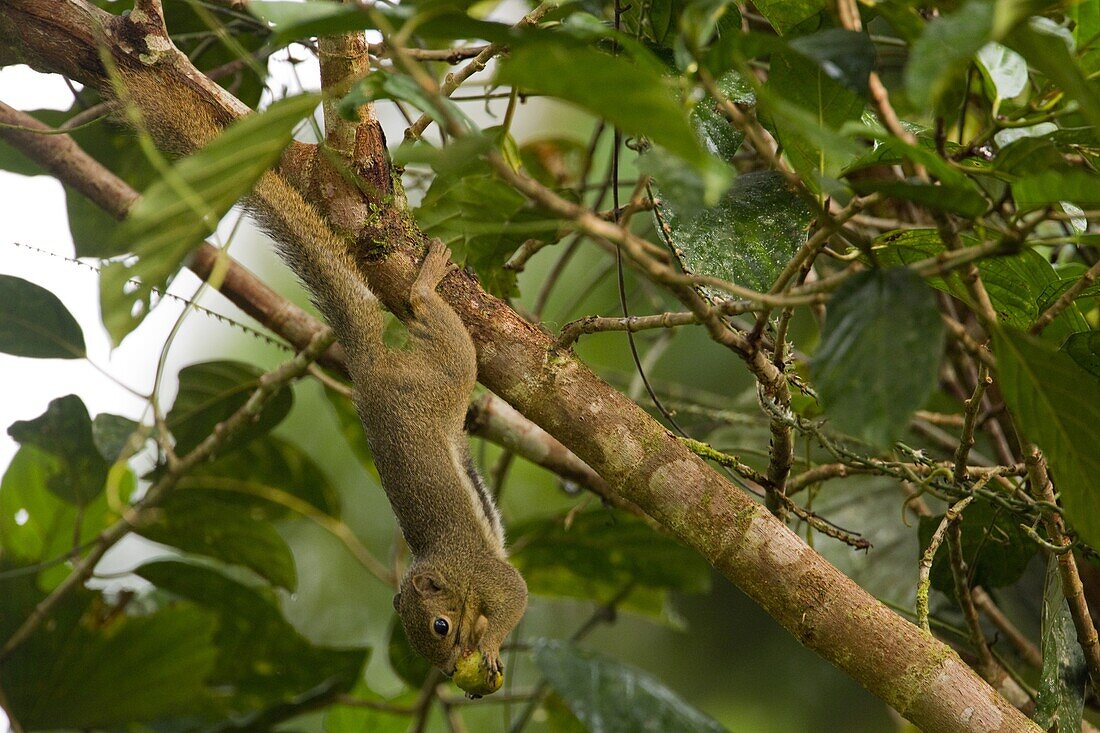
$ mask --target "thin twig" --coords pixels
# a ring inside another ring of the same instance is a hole
[[[958,520],[966,506],[972,501],[974,497],[966,497],[949,508],[934,532],[927,547],[922,553],[918,568],[918,582],[916,596],[916,616],[918,624],[924,631],[931,633],[929,623],[929,608],[930,574],[935,555],[945,536],[949,526]]]
[[[959,444],[954,456],[954,478],[957,483],[961,483],[966,477],[966,466],[968,455],[974,444],[974,432],[982,402],[982,397],[987,387],[991,382],[985,363],[979,362],[974,393],[966,402],[964,406],[964,422]]]

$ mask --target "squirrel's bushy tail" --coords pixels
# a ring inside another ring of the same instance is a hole
[[[275,241],[282,257],[305,284],[314,303],[334,330],[350,356],[368,358],[371,344],[381,343],[382,321],[377,298],[367,287],[352,258],[345,242],[336,235],[314,207],[304,200],[299,193],[275,173],[267,172],[260,180],[246,203],[247,208],[260,225]]]
[[[365,347],[381,340],[382,322],[377,300],[367,287],[350,255],[346,243],[336,235],[318,211],[278,174],[270,172],[263,175],[245,205],[264,230],[274,239],[283,258],[306,285],[315,304],[333,329],[349,355],[366,355]],[[190,153],[206,144],[218,134],[221,126],[211,115],[207,106],[186,90],[170,98],[163,94],[156,77],[148,73],[119,69],[124,91],[119,103],[133,103],[141,110],[142,124],[162,148],[181,155]]]

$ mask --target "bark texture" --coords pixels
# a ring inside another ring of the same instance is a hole
[[[763,508],[709,467],[629,399],[609,386],[571,355],[553,352],[551,337],[482,290],[472,277],[458,272],[447,279],[440,291],[462,318],[478,347],[479,380],[564,444],[600,474],[617,495],[642,509],[681,541],[697,550],[802,642],[840,668],[927,733],[1035,731],[1039,729],[969,669],[951,649],[889,610],[830,564]],[[150,75],[160,88],[165,109],[180,97],[196,99],[212,119],[225,124],[247,112],[242,104],[162,45],[157,28],[139,18],[116,18],[80,0],[5,0],[0,5],[0,63],[20,62],[110,91],[99,50],[107,49],[117,65],[129,73]],[[378,185],[366,203],[374,215],[363,222],[355,238],[360,263],[373,289],[388,306],[401,312],[425,239],[400,205],[400,192],[374,168],[369,178]],[[319,158],[307,146],[295,145],[282,172],[307,198],[319,188],[309,180]],[[176,139],[161,140],[163,146],[185,153],[190,146],[182,130]],[[384,143],[376,127],[359,144],[376,150]],[[326,212],[325,201],[313,201]]]

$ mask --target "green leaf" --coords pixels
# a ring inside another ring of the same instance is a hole
[[[1057,733],[1076,733],[1081,730],[1084,700],[1088,673],[1083,651],[1077,640],[1076,629],[1064,594],[1056,555],[1048,557],[1042,609],[1042,629],[1041,633],[1043,661],[1035,711],[1032,717],[1043,730],[1054,730],[1053,726],[1057,723]]]
[[[45,413],[33,420],[13,423],[8,430],[9,435],[22,445],[32,445],[55,456],[59,460],[60,472],[50,478],[49,487],[58,497],[77,505],[86,505],[102,492],[107,477],[108,465],[98,450],[94,440],[91,420],[83,401],[75,394],[51,400]]]
[[[176,451],[182,455],[191,451],[212,432],[217,424],[226,419],[243,406],[258,386],[264,371],[252,365],[231,361],[212,361],[189,365],[179,372],[179,390],[166,422],[176,441]],[[267,403],[255,420],[243,427],[225,442],[221,451],[224,456],[231,448],[243,445],[273,429],[290,411],[293,401],[292,390],[284,388]]]
[[[762,100],[767,122],[774,130],[786,156],[797,170],[815,184],[819,175],[835,176],[861,151],[855,144],[840,137],[837,133],[846,123],[859,123],[865,104],[860,96],[833,79],[818,62],[800,53],[786,51],[773,54],[771,61],[771,70]]]
[[[339,107],[340,113],[349,120],[357,120],[357,110],[362,106],[379,99],[395,100],[408,103],[416,109],[430,117],[442,127],[446,128],[448,120],[456,121],[466,129],[472,129],[473,125],[457,104],[447,98],[429,94],[410,76],[394,72],[377,72],[368,75],[356,85],[341,101]]]
[[[283,2],[272,0],[255,0],[248,5],[249,11],[273,27],[274,34],[268,45],[280,47],[292,41],[378,28],[377,17],[399,27],[414,19],[416,37],[435,40],[481,39],[493,42],[502,42],[520,36],[506,24],[477,20],[464,12],[468,2],[442,2],[429,9],[428,4],[421,2],[412,7],[395,6],[386,8],[375,6],[369,9],[360,6],[317,3]]]
[[[211,644],[216,622],[212,614],[191,606],[168,607],[146,616],[130,616],[105,606],[100,598],[82,589],[62,602],[50,619],[0,667],[0,680],[14,716],[28,730],[57,729],[114,729],[176,716],[192,716],[210,707],[203,683],[214,667],[216,652]],[[0,593],[0,618],[21,619],[30,613],[27,593],[10,593],[11,581],[5,581],[5,593]]]
[[[1013,195],[1018,207],[1022,210],[1031,210],[1065,201],[1073,203],[1085,209],[1090,209],[1100,205],[1100,176],[1080,168],[1070,170],[1051,170],[1025,177],[1012,184]]]
[[[788,187],[780,174],[773,172],[754,172],[738,176],[717,206],[691,218],[692,210],[682,213],[674,208],[675,201],[659,200],[657,212],[669,228],[670,238],[686,270],[694,273],[718,277],[757,290],[767,291],[790,259],[805,242],[812,214],[807,203]]]
[[[366,439],[361,420],[351,399],[341,393],[326,386],[325,395],[333,409],[333,413],[338,423],[341,435],[345,438],[349,447],[362,466],[368,469],[373,466],[373,457]]]
[[[550,692],[543,701],[542,708],[546,715],[547,730],[551,733],[587,733],[588,729],[572,712],[564,700],[558,694]]]
[[[1060,279],[1048,261],[1035,250],[1028,248],[1015,255],[983,259],[976,264],[995,311],[1006,324],[1022,329],[1028,328],[1042,312],[1044,299],[1049,288],[1059,285]],[[905,265],[940,255],[945,249],[936,232],[930,229],[900,231],[887,234],[877,240],[874,246],[876,260],[883,266]],[[1044,332],[1044,337],[1056,342],[1063,341],[1069,334],[1087,329],[1087,325],[1075,305],[1071,305],[1051,323]],[[960,274],[956,272],[942,277],[928,278],[928,284],[973,306],[968,290]],[[964,234],[963,243],[967,246],[976,246],[978,241]]]
[[[925,403],[935,386],[943,344],[943,327],[933,294],[918,277],[906,268],[862,272],[846,280],[835,293],[830,301],[821,343],[813,359],[812,372],[826,413],[838,429],[876,446],[887,448],[902,434],[913,413]]]
[[[30,564],[39,562],[52,556],[59,556],[71,548],[72,528],[76,520],[76,511],[72,505],[61,500],[47,488],[47,483],[60,472],[59,461],[53,456],[30,446],[23,446],[15,455],[4,474],[0,488],[0,556],[9,564],[16,558]]]
[[[272,27],[275,33],[270,45],[278,47],[295,40],[317,36],[325,36],[373,26],[367,14],[359,6],[312,2],[307,3],[270,0],[254,0],[248,4],[249,12]]]
[[[967,68],[981,48],[994,38],[997,4],[988,0],[968,0],[961,8],[950,14],[938,17],[929,22],[921,36],[913,45],[905,71],[906,90],[913,104],[919,108],[931,108],[951,86],[964,76]]]
[[[392,713],[364,706],[353,706],[336,704],[327,709],[324,719],[324,733],[362,733],[366,731],[373,733],[406,733],[410,723],[410,716]],[[353,699],[367,703],[378,703],[393,706],[413,708],[417,701],[418,693],[410,692],[396,698],[386,698],[372,691],[361,678],[349,695]]]
[[[340,517],[340,500],[338,492],[318,465],[302,450],[295,445],[268,433],[214,460],[196,467],[181,483],[182,487],[203,491],[239,511],[245,511],[251,516],[270,520],[286,517],[289,510],[275,493],[280,492],[309,505],[312,509],[330,517]],[[363,429],[353,411],[360,434]]]
[[[977,55],[979,66],[989,80],[995,92],[995,99],[1000,100],[1011,99],[1017,96],[1026,88],[1028,81],[1028,69],[1026,60],[1015,52],[1000,44],[991,42],[982,46]]]
[[[277,102],[262,113],[251,115],[235,123],[200,151],[176,163],[169,172],[146,190],[116,234],[118,244],[136,256],[136,262],[122,261],[109,263],[101,272],[101,305],[107,330],[116,345],[139,324],[149,310],[153,291],[163,289],[186,255],[208,235],[237,200],[248,193],[259,178],[277,159],[290,140],[293,128],[318,104],[319,95],[304,94]],[[129,285],[131,279],[137,282],[136,288]]]
[[[725,733],[726,729],[707,715],[696,709],[658,680],[639,670],[557,640],[541,640],[534,645],[534,662],[550,686],[566,703],[575,716],[593,733],[632,733],[649,730],[671,733]]]
[[[510,527],[510,533],[517,548],[511,559],[523,574],[531,592],[537,594],[583,598],[608,601],[629,586],[644,592],[640,595],[628,597],[625,607],[639,612],[661,614],[665,612],[665,592],[698,593],[709,589],[710,570],[697,554],[672,540],[657,534],[641,520],[617,513],[599,511],[577,514],[567,527],[559,518],[534,520]]]
[[[875,179],[865,178],[852,181],[852,188],[859,194],[879,193],[891,198],[909,201],[925,206],[971,218],[978,217],[989,208],[987,201],[972,184],[964,188],[954,188],[949,186],[928,184],[911,180]]]
[[[828,77],[851,91],[864,96],[868,96],[868,80],[870,72],[875,68],[876,53],[870,38],[866,33],[836,28],[831,28],[790,40],[789,47],[813,60]]]
[[[78,323],[58,298],[50,291],[24,279],[8,275],[0,275],[0,303],[5,304],[0,310],[0,351],[17,356],[40,358],[83,358],[86,354],[84,336]]]
[[[637,51],[632,59],[624,55],[615,56],[602,52],[592,45],[556,39],[526,42],[500,63],[497,82],[513,85],[525,91],[546,94],[575,104],[613,123],[628,134],[643,135],[702,170],[707,170],[712,160],[701,147],[678,100],[672,78],[663,74],[657,61],[642,51]]]
[[[851,185],[859,193],[881,192],[891,197],[900,198],[969,217],[977,217],[990,208],[979,187],[972,179],[945,162],[928,142],[911,145],[896,139],[886,139],[871,157],[882,164],[895,153],[924,167],[939,180],[939,185],[932,185],[911,179],[900,181],[890,178],[861,177],[852,179]],[[862,160],[848,167],[849,172],[862,165]]]
[[[1007,329],[993,335],[1001,389],[1007,405],[1018,420],[1022,439],[1033,441],[1046,455],[1055,486],[1059,493],[1067,518],[1088,544],[1100,544],[1100,492],[1094,478],[1100,475],[1100,383],[1083,370],[1067,355],[1058,351],[1049,343]]]
[[[128,418],[108,413],[100,413],[92,420],[92,432],[94,444],[102,457],[109,463],[115,463],[128,449],[132,454],[139,446],[130,444],[138,440],[144,441],[146,436],[142,435],[143,428],[141,424]]]
[[[1064,94],[1078,103],[1084,116],[1094,128],[1100,127],[1100,90],[1085,75],[1062,35],[1044,23],[1045,18],[1032,18],[1029,23],[1021,25],[1005,38],[1005,44],[1022,55],[1034,67],[1040,71],[1056,84]]]
[[[288,704],[302,696],[324,691],[329,695],[350,690],[367,658],[368,650],[360,649],[337,650],[313,645],[299,634],[284,618],[273,593],[241,584],[209,568],[177,561],[157,561],[140,566],[135,572],[161,589],[212,611],[218,619],[214,640],[218,655],[213,669],[206,677],[208,686],[215,691],[229,716],[236,717],[276,704]]]
[[[499,178],[486,165],[479,161],[465,169],[439,172],[414,213],[425,234],[440,239],[450,247],[455,261],[474,270],[487,290],[503,297],[516,295],[515,273],[502,267],[522,243],[529,239],[548,239],[555,242],[559,237],[560,220],[535,208],[524,196]]]
[[[1091,331],[1071,335],[1062,346],[1061,350],[1072,358],[1077,365],[1100,380],[1100,331]]]
[[[745,135],[730,123],[717,107],[717,103],[709,94],[692,109],[690,120],[701,142],[707,150],[721,160],[729,162],[740,148]],[[755,94],[738,73],[731,71],[719,78],[717,84],[722,93],[734,103],[755,105]]]
[[[824,0],[763,0],[753,4],[780,35],[784,35],[790,30],[801,23],[818,14],[826,5]]]
[[[177,490],[166,498],[138,529],[139,534],[153,541],[174,547],[188,553],[208,556],[229,564],[247,567],[273,584],[293,592],[298,584],[294,559],[286,542],[269,522],[253,516],[230,503],[221,501],[205,492]]]
[[[424,658],[414,651],[401,623],[395,615],[390,623],[389,638],[387,649],[388,659],[390,667],[399,678],[415,690],[422,687],[432,668],[431,664]]]
[[[961,523],[962,553],[973,579],[973,584],[989,588],[1003,587],[1016,583],[1039,548],[1022,529],[1014,516],[982,499],[970,504],[963,513]],[[944,545],[935,556],[930,576],[932,587],[949,595],[954,595],[954,583],[948,549]],[[919,527],[920,548],[926,548],[944,516],[921,517]]]

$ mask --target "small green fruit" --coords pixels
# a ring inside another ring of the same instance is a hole
[[[462,689],[471,697],[480,697],[494,693],[503,685],[503,674],[494,670],[490,671],[490,662],[486,655],[476,650],[458,659],[453,679],[457,686]]]

